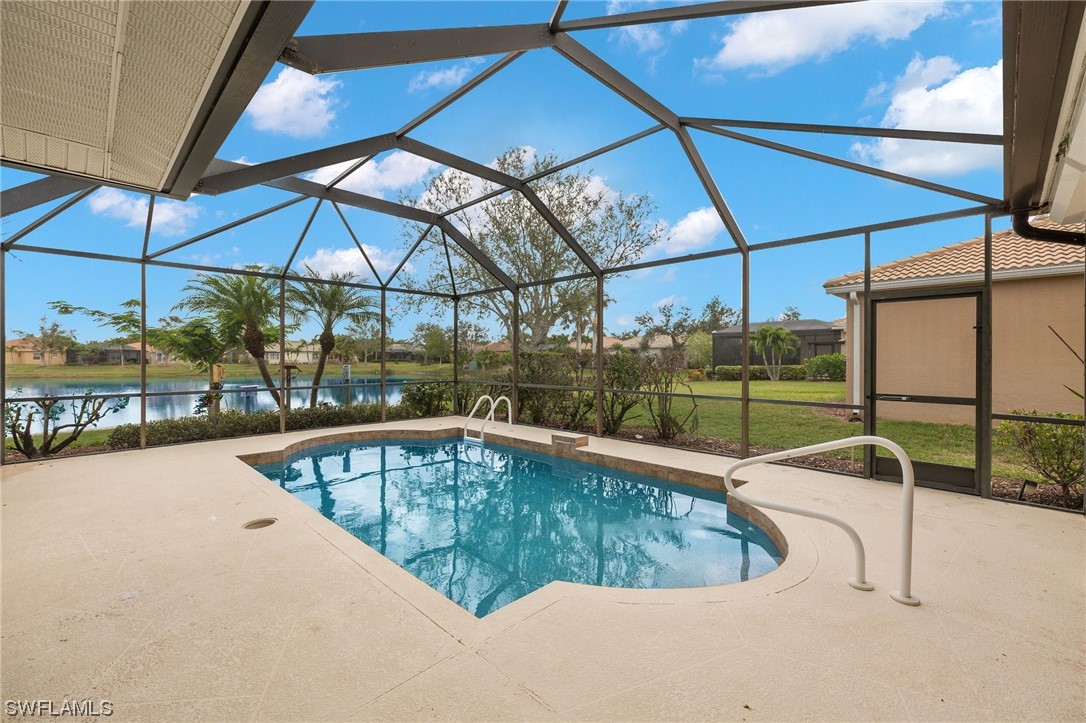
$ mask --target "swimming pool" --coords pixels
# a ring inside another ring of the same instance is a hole
[[[310,448],[277,463],[256,466],[258,471],[479,618],[551,582],[562,581],[626,588],[679,588],[739,582],[776,570],[782,557],[765,532],[727,508],[724,494],[558,457],[487,443],[485,448],[457,437],[435,440],[404,439],[346,443]]]

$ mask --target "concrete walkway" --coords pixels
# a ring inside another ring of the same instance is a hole
[[[1083,720],[1086,715],[1086,527],[1081,516],[926,490],[917,491],[914,592],[924,603],[915,609],[892,602],[887,593],[897,584],[899,486],[783,466],[748,470],[751,493],[837,513],[854,524],[867,543],[869,578],[878,588],[865,594],[845,585],[853,558],[845,535],[825,523],[776,513],[770,515],[788,542],[789,557],[777,572],[737,585],[676,591],[625,591],[556,583],[478,620],[237,460],[236,455],[273,451],[321,433],[304,432],[3,467],[2,475],[2,699],[112,701],[115,720],[402,720],[565,719],[588,720]],[[695,453],[593,438],[588,451],[716,473],[725,460]],[[450,418],[383,425],[388,428],[458,428],[462,420]],[[263,516],[278,518],[271,527],[247,531],[242,524]],[[518,436],[548,441],[545,430],[517,428]]]

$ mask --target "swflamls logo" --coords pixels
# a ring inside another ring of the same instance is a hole
[[[13,717],[110,717],[113,713],[113,702],[106,700],[90,700],[92,699],[55,701],[49,700],[18,700],[10,699],[5,701],[4,705],[5,715]]]

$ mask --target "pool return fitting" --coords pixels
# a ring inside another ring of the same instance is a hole
[[[499,404],[503,401],[507,404],[507,418],[511,426],[513,422],[513,417],[510,399],[506,396],[499,396],[496,400],[485,394],[479,397],[468,416],[463,428],[463,437],[466,442],[474,440],[468,436],[468,425],[484,401],[489,402],[490,405],[487,414],[483,417],[479,432],[479,438],[478,442],[481,446],[484,441],[484,436],[486,425],[495,419],[495,413]]]
[[[913,527],[914,471],[908,455],[899,445],[888,439],[876,436],[859,436],[818,444],[758,456],[740,460],[730,465],[724,472],[724,480],[728,495],[750,505],[799,515],[828,522],[844,530],[853,543],[855,554],[855,575],[847,580],[849,585],[859,590],[870,591],[875,587],[867,581],[865,573],[865,553],[862,541],[855,529],[844,521],[828,514],[780,503],[751,498],[736,489],[731,481],[734,473],[745,467],[828,451],[858,446],[875,445],[885,448],[896,456],[902,469],[901,562],[900,587],[889,594],[891,598],[904,605],[915,606],[920,604],[920,600],[911,594],[912,538]]]

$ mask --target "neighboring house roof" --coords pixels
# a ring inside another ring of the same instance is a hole
[[[24,338],[15,339],[7,340],[5,343],[6,348],[15,348],[21,350],[33,350],[33,343],[31,340]]]
[[[831,322],[831,327],[834,329],[845,329],[847,325],[847,317],[841,317]]]
[[[630,350],[638,350],[643,348],[652,349],[672,349],[672,344],[671,339],[665,335],[657,335],[650,338],[646,346],[642,346],[643,336],[637,336],[624,340],[614,340],[621,346]]]
[[[417,345],[405,343],[394,343],[388,345],[387,350],[392,351],[409,352],[414,353],[423,351],[421,347]]]
[[[604,336],[602,339],[602,344],[604,349],[612,348],[617,345],[621,346],[623,344],[623,340],[616,337]]]
[[[764,326],[781,327],[791,332],[814,331],[825,331],[836,328],[833,323],[815,319],[792,320],[772,321],[750,323],[749,327],[752,332]],[[742,336],[742,325],[734,325],[712,333],[713,335],[730,336]]]
[[[511,351],[512,348],[510,343],[506,341],[495,341],[487,344],[481,347],[482,350],[496,352],[504,352]]]
[[[979,236],[968,240],[872,267],[871,283],[908,287],[910,282],[924,280],[957,280],[963,277],[982,276],[984,271],[984,236]],[[1035,272],[1041,275],[1080,272],[1084,261],[1084,248],[1079,246],[1026,239],[1014,233],[1012,229],[992,233],[993,275],[1014,277]],[[828,280],[824,285],[828,293],[839,293],[863,284],[864,274],[862,270]],[[1069,231],[1081,230],[1081,224],[1057,224],[1038,217],[1032,222],[1036,227]]]

